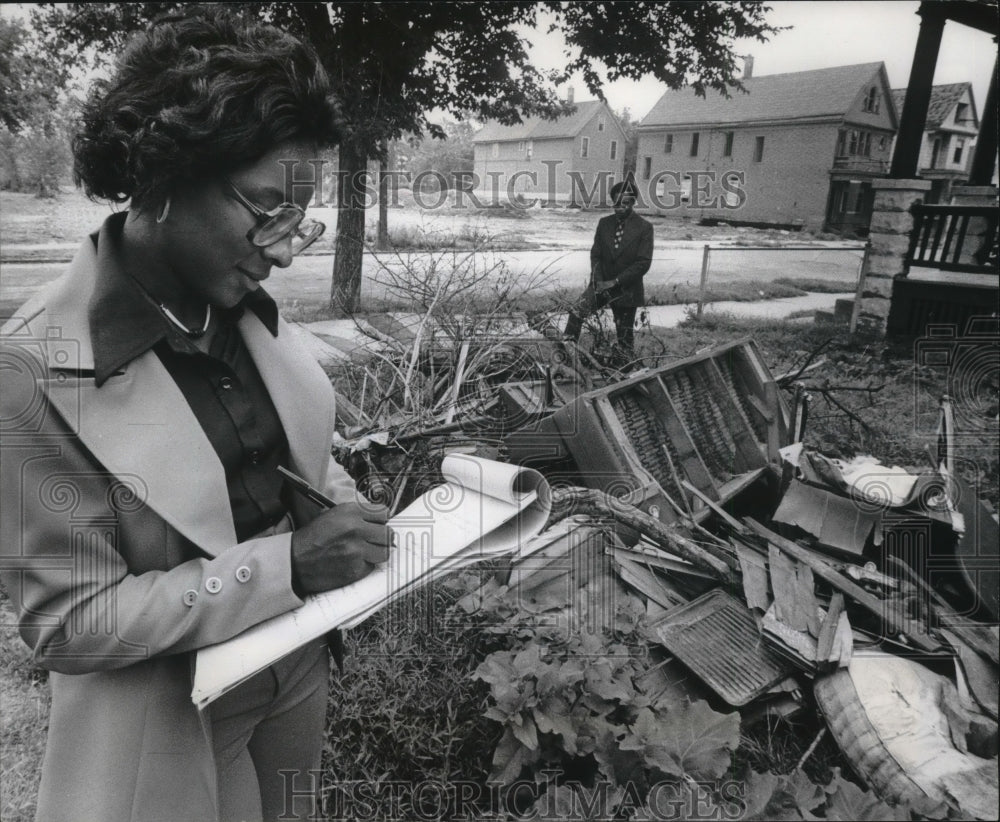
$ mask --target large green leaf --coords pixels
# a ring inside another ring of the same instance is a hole
[[[697,779],[710,779],[722,776],[730,767],[731,753],[739,743],[739,712],[726,714],[715,712],[704,700],[674,707],[668,712],[658,714],[649,709],[641,709],[621,745],[622,749],[641,751],[647,764],[673,776],[688,775]]]
[[[539,761],[540,751],[536,748],[530,749],[522,744],[516,737],[509,726],[505,731],[494,753],[490,781],[505,785],[513,783],[519,778],[523,768],[532,766]]]

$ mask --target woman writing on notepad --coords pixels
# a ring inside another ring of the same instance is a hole
[[[89,196],[129,204],[83,243],[68,271],[19,310],[3,330],[2,568],[23,636],[38,663],[51,671],[52,708],[38,804],[39,820],[256,820],[311,815],[327,702],[329,663],[324,641],[313,641],[198,712],[190,700],[193,652],[301,605],[305,594],[336,588],[360,578],[386,557],[385,509],[357,502],[352,481],[330,458],[334,395],[326,376],[294,339],[261,283],[319,236],[325,227],[305,215],[312,188],[292,179],[313,170],[306,162],[340,137],[325,73],[309,48],[288,35],[214,9],[163,20],[131,42],[109,79],[94,86],[74,142],[75,175]],[[289,491],[277,466],[287,466],[340,504],[327,512]]]

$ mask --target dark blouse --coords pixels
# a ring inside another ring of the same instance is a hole
[[[277,336],[277,306],[262,289],[252,294],[233,310],[217,312],[219,326],[208,353],[200,352],[190,339],[166,319],[156,304],[121,266],[117,250],[124,214],[121,221],[113,218],[92,238],[98,250],[100,278],[89,308],[96,383],[100,385],[138,355],[152,348],[179,387],[224,467],[237,540],[243,541],[278,523],[289,509],[282,500],[282,478],[275,468],[288,464],[288,444],[281,422],[236,324],[246,308],[254,311],[273,335]]]

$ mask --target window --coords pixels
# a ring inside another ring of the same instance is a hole
[[[941,142],[939,138],[934,140],[930,160],[930,168],[936,168],[941,149]]]
[[[605,127],[605,121],[602,117],[598,122],[598,132],[603,132]]]
[[[518,152],[523,152],[525,149],[525,143],[523,140],[518,142]]]
[[[527,143],[526,158],[530,160],[533,154],[533,141],[529,140]]]
[[[581,152],[580,156],[583,158],[587,158],[589,154],[589,137],[583,136],[581,139]]]
[[[684,203],[690,203],[692,190],[692,181],[690,176],[685,175],[681,181],[680,201]]]
[[[495,141],[492,145],[492,149],[491,153],[493,158],[498,158],[499,154],[499,143]]]
[[[732,157],[734,138],[734,132],[730,131],[725,132],[725,142],[723,152],[723,156],[728,157]]]
[[[849,140],[848,153],[855,156],[858,152],[859,134],[857,130],[851,130],[849,133]]]
[[[673,134],[665,134],[664,149],[664,153],[668,154],[672,153],[673,145]]]
[[[855,201],[854,212],[857,213],[862,213],[864,210],[864,205],[865,193],[863,188],[858,190]]]
[[[835,154],[839,157],[845,156],[846,142],[846,132],[843,130],[839,130],[838,135]]]
[[[863,111],[878,114],[880,109],[880,99],[878,95],[877,87],[872,87],[869,90],[863,103]]]
[[[755,138],[754,161],[757,162],[762,162],[764,151],[764,136],[758,136]]]
[[[699,136],[700,136],[698,132],[693,132],[691,140],[690,156],[697,156],[699,147]]]
[[[651,157],[645,156],[643,162],[643,179],[649,180],[651,176]]]
[[[953,162],[957,164],[962,162],[962,157],[966,139],[960,138],[957,139],[953,157]]]
[[[968,104],[964,103],[960,103],[956,105],[955,120],[956,124],[964,123],[967,122],[967,116]]]
[[[871,152],[871,140],[872,134],[869,132],[864,132],[863,135],[864,150],[862,152],[864,156],[870,156]]]
[[[885,134],[879,137],[878,148],[880,151],[884,151],[886,147],[887,142]]]
[[[612,140],[610,146],[610,159],[614,160],[617,156],[617,150],[618,144],[616,140]]]

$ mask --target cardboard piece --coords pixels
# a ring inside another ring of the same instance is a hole
[[[862,554],[869,535],[880,517],[879,512],[865,509],[856,502],[828,491],[793,480],[773,517],[774,521],[796,526],[815,536],[822,545],[857,556]]]

